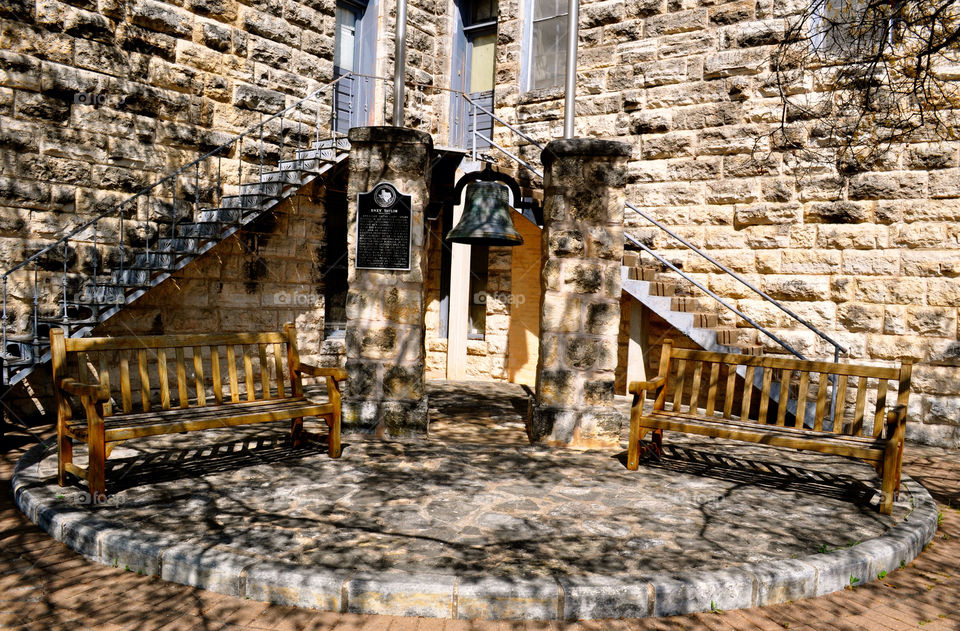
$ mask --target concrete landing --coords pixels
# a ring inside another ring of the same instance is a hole
[[[34,447],[19,463],[12,482],[16,502],[29,518],[80,553],[102,563],[240,597],[345,612],[489,619],[573,619],[667,615],[720,608],[736,609],[824,594],[868,581],[911,560],[934,534],[938,511],[926,491],[908,477],[892,517],[875,512],[879,482],[870,466],[841,458],[668,434],[666,458],[627,472],[622,453],[552,451],[526,444],[521,418],[527,402],[522,390],[511,385],[434,382],[430,388],[432,438],[418,443],[348,440],[341,459],[331,461],[319,446],[290,449],[284,427],[267,425],[143,439],[118,446],[108,464],[108,503],[92,507],[81,486],[61,488],[55,484],[56,457],[51,445]]]

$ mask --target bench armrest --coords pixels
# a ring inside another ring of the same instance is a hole
[[[665,378],[659,375],[648,381],[634,381],[629,383],[628,391],[632,394],[639,394],[644,391],[651,390],[661,387],[665,382]]]
[[[340,368],[326,367],[319,367],[304,363],[299,363],[298,370],[302,373],[318,377],[330,377],[337,381],[342,381],[346,379],[347,375],[345,370]]]
[[[896,425],[906,422],[907,414],[907,407],[903,405],[897,405],[886,414],[886,423]]]
[[[73,395],[83,397],[88,397],[96,401],[105,401],[109,400],[110,396],[109,390],[101,384],[87,384],[81,383],[71,378],[66,378],[61,380],[59,386],[61,390]]]

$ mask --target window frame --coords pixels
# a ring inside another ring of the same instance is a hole
[[[534,87],[533,82],[534,63],[533,41],[535,8],[534,4],[538,0],[524,0],[522,16],[521,69],[521,93],[550,91],[563,88],[562,73],[560,82],[552,86]],[[564,61],[564,67],[566,60],[566,37],[557,51]],[[568,10],[565,10],[549,19],[568,16]]]

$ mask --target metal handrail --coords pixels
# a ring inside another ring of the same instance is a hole
[[[839,361],[839,355],[848,351],[842,345],[787,307],[711,256],[632,204],[628,202],[624,205],[635,212],[655,226],[675,239],[688,249],[705,259],[761,297],[765,301],[771,303],[795,321],[801,324],[834,347],[834,361]],[[625,233],[625,237],[679,275],[794,355],[801,359],[806,359],[803,355],[780,337],[770,331],[730,304],[728,302],[645,245],[629,233]],[[527,140],[543,151],[544,147],[509,123],[473,101],[465,93],[463,97],[476,108],[493,117],[513,133]],[[543,173],[479,132],[475,129],[473,134],[481,138],[516,162],[542,178]]]
[[[655,219],[646,214],[628,201],[625,205],[658,228],[665,232],[688,248],[720,269],[725,273],[735,279],[760,296],[766,301],[771,303],[796,321],[802,324],[821,338],[832,345],[839,354],[848,352],[844,347],[827,335],[820,331],[810,323],[752,284],[740,275],[718,261]]]
[[[292,110],[299,107],[311,99],[315,98],[341,81],[353,75],[348,73],[313,91],[309,95],[234,136],[229,140],[201,156],[173,171],[154,183],[100,214],[95,216],[76,227],[56,241],[43,248],[3,273],[0,278],[6,279],[9,275],[21,269],[30,263],[64,243],[90,226],[105,218],[115,214],[129,204],[181,174],[186,170],[219,153],[224,149],[238,142],[258,129],[262,130],[263,126]],[[238,156],[238,160],[242,161],[242,156]]]

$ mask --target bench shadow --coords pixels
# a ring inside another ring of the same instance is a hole
[[[652,453],[652,443],[642,440],[640,465],[677,473],[707,477],[738,484],[798,493],[820,497],[827,497],[848,502],[860,507],[874,507],[874,499],[879,491],[854,476],[839,474],[777,462],[735,456],[673,444],[663,444],[663,457],[658,460]],[[627,460],[627,451],[614,455],[626,468]]]
[[[294,448],[288,436],[246,436],[234,440],[210,443],[188,448],[172,448],[125,457],[113,457],[107,460],[106,471],[108,491],[119,492],[143,485],[204,477],[211,474],[235,471],[258,465],[287,463],[301,460],[308,457],[327,453],[326,441],[311,441]],[[349,443],[343,442],[342,449],[349,448]]]

